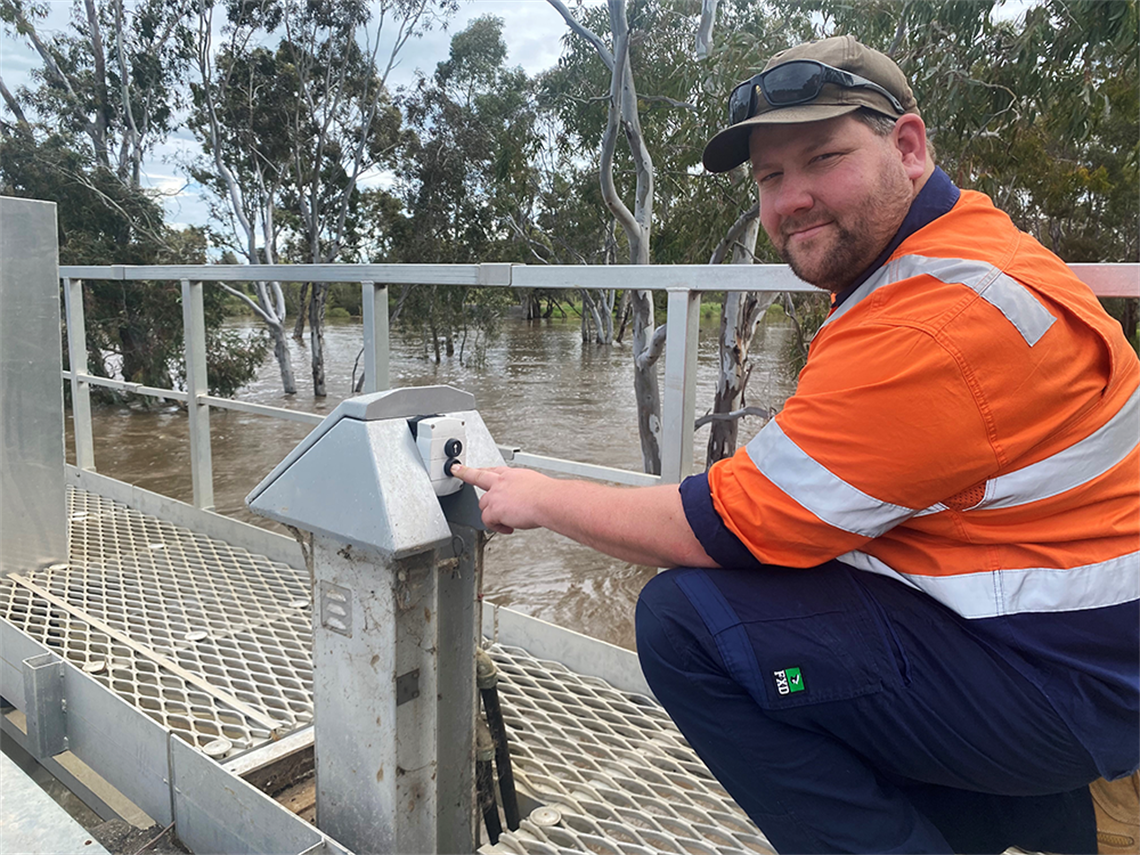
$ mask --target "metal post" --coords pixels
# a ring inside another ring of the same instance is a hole
[[[88,373],[82,279],[63,278],[69,361],[76,460],[76,466],[82,470],[95,471],[95,465],[89,384],[84,378]]]
[[[663,483],[678,483],[692,472],[695,411],[697,353],[700,307],[700,292],[679,288],[669,288],[668,295],[667,338],[665,361],[665,386],[663,398],[661,479]]]
[[[368,393],[387,390],[390,386],[389,369],[389,335],[388,290],[385,284],[378,284],[367,280],[362,282],[362,295],[364,338],[364,392]]]
[[[326,537],[314,537],[314,684],[317,818],[320,829],[355,852],[398,853],[436,853],[437,704],[436,551],[388,560]],[[447,764],[465,762],[460,758],[443,758]]]
[[[475,789],[475,745],[474,738],[477,701],[473,653],[479,642],[481,619],[478,597],[481,587],[485,533],[468,526],[452,523],[453,547],[457,554],[455,568],[441,566],[438,578],[438,641],[440,650],[458,654],[439,657],[437,725],[439,757],[445,765],[438,778],[438,808],[437,839],[439,852],[474,852],[478,843]]]
[[[183,279],[181,283],[184,327],[184,346],[188,400],[190,455],[194,506],[212,511],[214,504],[209,408],[208,404],[200,402],[198,396],[208,394],[204,311],[202,283]]]

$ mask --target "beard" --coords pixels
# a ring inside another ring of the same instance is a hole
[[[785,220],[780,226],[780,239],[776,247],[781,257],[799,278],[821,289],[837,293],[843,290],[871,265],[898,231],[913,201],[912,185],[904,174],[888,168],[880,172],[881,180],[862,201],[848,206],[849,214],[839,215],[827,208],[816,208],[802,218]],[[792,233],[823,223],[830,223],[825,233],[809,239],[804,246],[793,246]]]

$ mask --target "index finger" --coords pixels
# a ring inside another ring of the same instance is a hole
[[[484,490],[489,490],[494,483],[501,477],[497,472],[491,469],[483,469],[471,467],[460,464],[454,464],[451,470],[452,475],[467,483]]]

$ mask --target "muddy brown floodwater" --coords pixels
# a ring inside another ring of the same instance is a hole
[[[426,356],[420,336],[393,331],[390,367],[392,386],[448,384],[475,394],[476,406],[496,441],[534,453],[635,470],[641,469],[629,345],[606,347],[582,343],[577,320],[528,321],[508,319],[482,361],[447,358],[438,366]],[[484,587],[488,600],[631,649],[634,644],[633,615],[638,592],[656,570],[614,560],[544,530],[494,536],[487,546]],[[94,406],[95,468],[101,473],[183,501],[192,501],[187,419],[180,406],[146,410],[122,406]],[[216,510],[250,523],[275,527],[247,511],[243,498],[311,429],[306,425],[215,408],[210,414]],[[276,362],[270,354],[256,380],[238,393],[240,400],[325,414],[350,394],[350,376],[363,336],[359,322],[331,323],[325,332],[328,398],[313,399],[308,347],[290,340],[299,393],[283,396]],[[795,381],[781,365],[781,353],[791,333],[789,324],[769,321],[758,330],[747,404],[781,407]],[[702,324],[698,356],[697,399],[698,415],[711,408],[716,383],[716,323]],[[708,427],[698,430],[693,454],[697,471],[703,469]],[[753,436],[761,421],[751,417],[742,424],[741,439]],[[74,462],[71,418],[67,420],[68,459]],[[252,322],[233,326],[251,332]]]

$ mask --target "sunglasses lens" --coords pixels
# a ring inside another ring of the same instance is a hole
[[[753,94],[756,86],[750,81],[736,87],[729,96],[729,124],[736,124],[750,117],[753,103]]]
[[[763,79],[763,92],[769,103],[775,106],[800,104],[816,98],[820,93],[824,80],[823,69],[814,63],[792,61],[776,67],[769,71]]]

